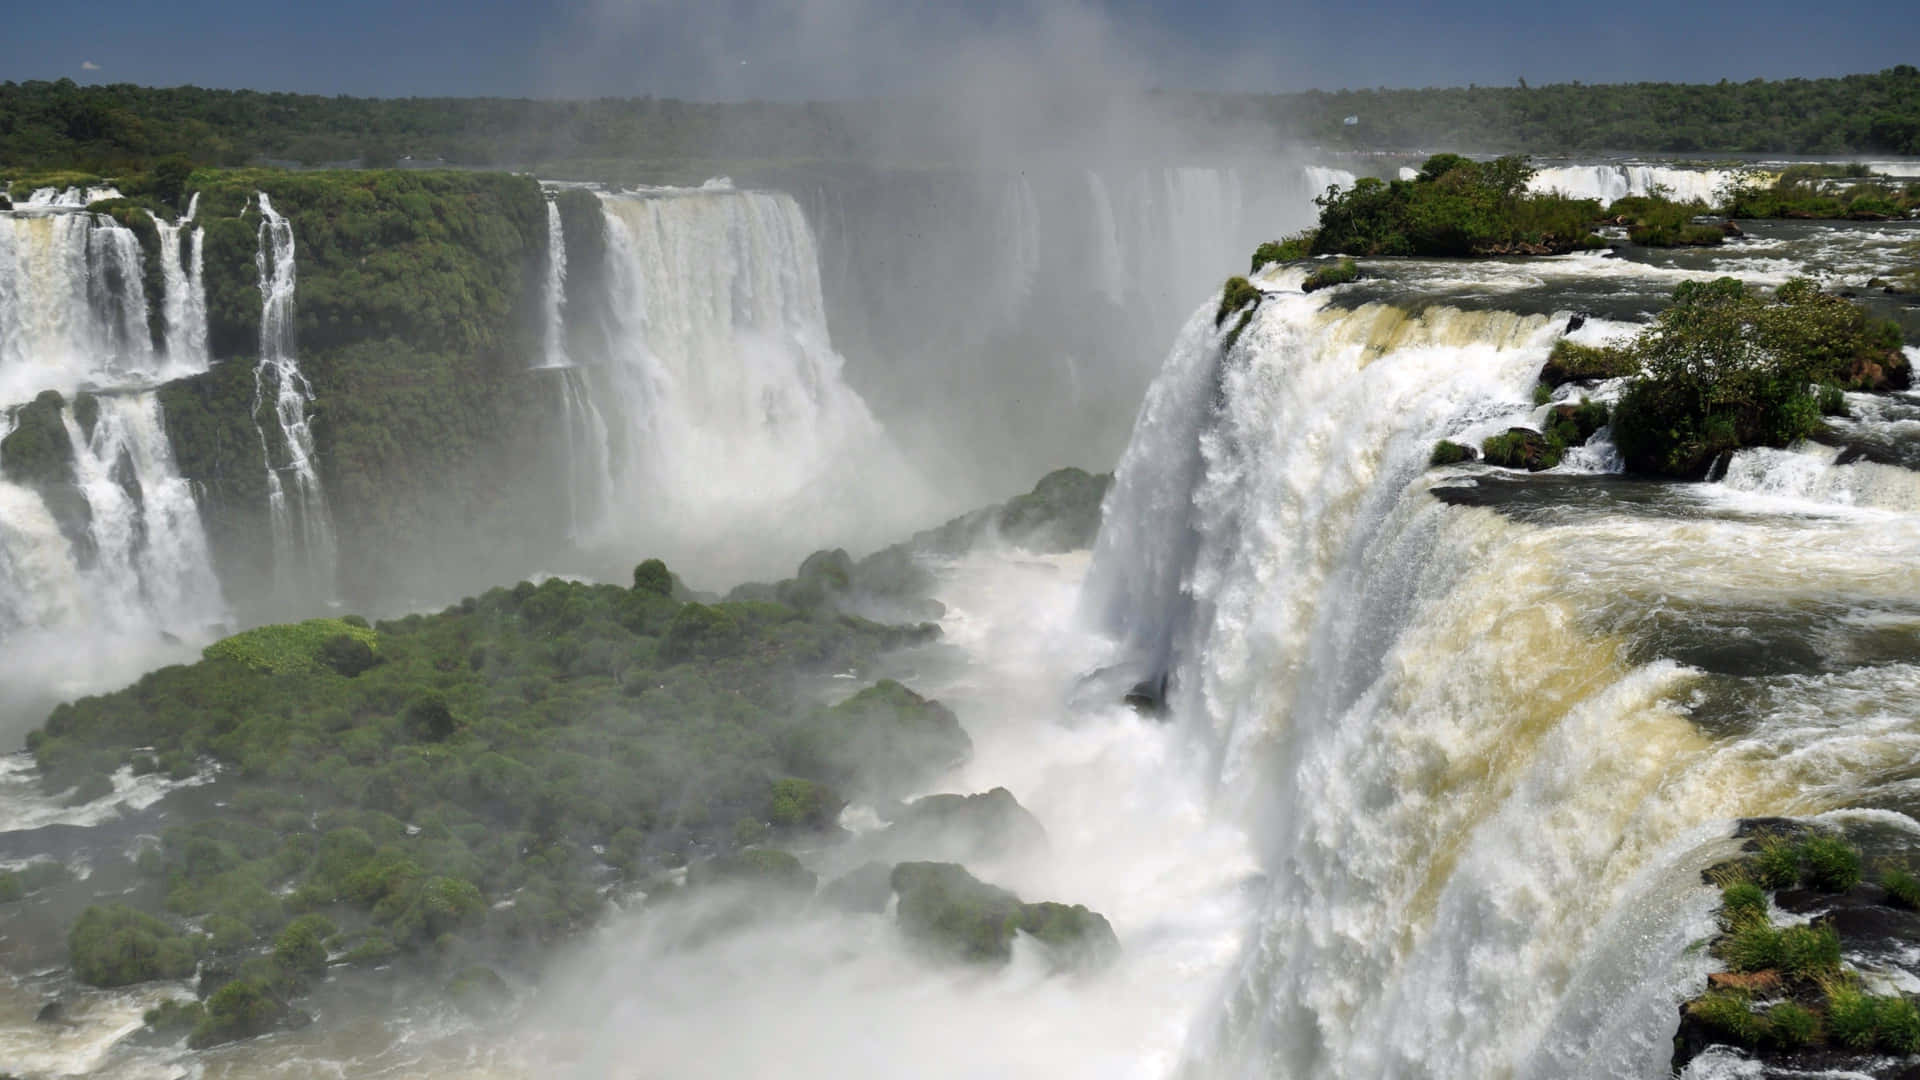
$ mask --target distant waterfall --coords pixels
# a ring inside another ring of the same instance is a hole
[[[792,556],[825,544],[875,540],[919,518],[919,487],[866,407],[841,377],[842,360],[829,341],[813,236],[797,203],[783,195],[710,188],[601,196],[608,237],[608,354],[570,394],[589,389],[606,423],[605,474],[614,497],[605,510],[610,540],[625,536],[679,552],[699,565],[759,573],[790,568]],[[588,422],[582,452],[596,451],[597,430]],[[769,530],[785,544],[768,545]]]
[[[315,464],[315,448],[306,406],[314,396],[295,359],[294,305],[296,284],[295,241],[291,224],[273,209],[268,194],[257,194],[261,219],[256,264],[263,304],[260,331],[260,356],[255,369],[253,413],[265,460],[277,591],[286,599],[331,601],[334,597],[336,548],[328,509]],[[273,418],[272,435],[260,419],[263,411]]]
[[[5,680],[72,693],[97,689],[137,673],[155,653],[211,637],[228,616],[193,494],[176,467],[155,394],[99,394],[90,432],[69,402],[60,416],[72,453],[74,486],[86,509],[87,544],[70,543],[39,491],[0,479],[0,663]],[[14,429],[11,409],[0,423],[0,437]]]
[[[562,220],[556,203],[551,199],[545,199],[545,206],[547,223],[548,253],[544,301],[544,366],[558,368],[569,366],[566,345],[563,312],[567,271],[567,258]]]
[[[30,208],[0,215],[0,401],[24,401],[45,388],[70,392],[83,387],[151,380],[157,369],[143,284],[143,254],[134,233],[103,215]]]
[[[200,197],[198,191],[192,195],[186,212],[173,224],[156,217],[156,226],[161,240],[160,257],[164,289],[163,312],[166,327],[165,348],[169,378],[206,370],[210,361],[207,337],[207,302],[204,282],[203,229],[193,225]]]
[[[1718,205],[1747,174],[1744,170],[1722,169],[1691,169],[1675,167],[1625,164],[1541,168],[1528,185],[1535,192],[1556,192],[1573,198],[1594,199],[1605,205],[1624,197],[1649,195],[1658,192],[1678,202],[1699,202],[1711,206]]]

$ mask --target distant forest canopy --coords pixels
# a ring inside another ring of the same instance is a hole
[[[937,107],[929,102],[699,103],[653,98],[558,101],[488,98],[376,99],[177,87],[83,86],[66,80],[0,84],[0,165],[15,169],[79,169],[104,174],[143,169],[157,159],[180,154],[201,165],[245,165],[265,161],[389,165],[406,156],[469,166],[511,166],[572,159],[840,160],[939,158]],[[1606,151],[1696,154],[1920,154],[1920,69],[1905,64],[1876,74],[1705,85],[1653,83],[1312,92],[1282,95],[1152,94],[1148,99],[1154,122],[1140,125],[1198,149],[1225,137],[1310,143],[1331,150],[1415,150],[1440,146],[1547,154]],[[1035,104],[1047,124],[1075,124],[1075,110]]]

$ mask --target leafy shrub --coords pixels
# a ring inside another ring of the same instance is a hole
[[[169,999],[143,1013],[143,1022],[147,1027],[163,1033],[190,1031],[203,1021],[206,1012],[201,1002],[194,1000]]]
[[[1216,312],[1215,323],[1216,327],[1222,325],[1230,314],[1237,312],[1251,304],[1257,304],[1263,294],[1244,277],[1236,276],[1228,278],[1223,286],[1220,301]]]
[[[1895,868],[1887,871],[1881,876],[1881,883],[1892,903],[1909,910],[1920,910],[1920,881],[1904,869]]]
[[[1722,888],[1721,919],[1724,926],[1731,928],[1743,925],[1754,919],[1766,920],[1769,900],[1759,885],[1749,881],[1735,881]]]
[[[1313,230],[1307,230],[1276,242],[1267,242],[1260,244],[1252,257],[1249,274],[1258,273],[1264,266],[1275,263],[1296,261],[1310,256],[1314,237]]]
[[[798,778],[786,778],[775,782],[772,786],[771,811],[768,819],[773,826],[785,828],[824,828],[833,824],[845,804],[832,790],[824,785]]]
[[[671,597],[673,589],[672,576],[663,561],[657,558],[645,560],[636,566],[633,576],[633,588],[638,591],[661,597]]]
[[[206,647],[203,654],[209,659],[229,659],[258,671],[280,674],[314,672],[326,668],[329,645],[337,638],[344,637],[362,644],[371,652],[378,646],[378,636],[373,630],[354,626],[339,619],[313,619],[296,624],[264,626],[226,638]]]
[[[1826,1026],[1830,1038],[1841,1045],[1857,1050],[1871,1050],[1877,1041],[1881,1003],[1882,999],[1867,994],[1849,981],[1829,987],[1827,995]]]
[[[184,978],[192,974],[197,963],[192,944],[160,920],[124,905],[88,906],[69,933],[69,952],[76,975],[84,982],[98,987],[115,987],[153,980]]]
[[[1628,384],[1615,411],[1614,437],[1631,470],[1678,476],[1700,475],[1717,456],[1744,446],[1784,446],[1818,428],[1820,412],[1811,384],[1831,382],[1864,389],[1906,385],[1909,364],[1898,351],[1899,330],[1872,318],[1842,298],[1825,296],[1808,282],[1788,282],[1769,304],[1751,295],[1733,278],[1706,284],[1687,282],[1675,290],[1675,301],[1631,347],[1642,369]]]
[[[1473,460],[1476,454],[1471,448],[1448,440],[1440,440],[1435,446],[1428,463],[1432,466],[1446,466]]]
[[[1820,1022],[1818,1016],[1803,1006],[1789,1001],[1779,1003],[1768,1009],[1764,1017],[1769,1041],[1785,1049],[1798,1049],[1814,1043],[1820,1037]]]
[[[1834,893],[1845,892],[1858,884],[1861,876],[1861,860],[1858,851],[1838,837],[1819,835],[1806,838],[1798,847],[1804,884],[1821,891]]]
[[[1539,377],[1541,383],[1554,388],[1568,382],[1596,381],[1628,376],[1637,372],[1640,365],[1631,350],[1611,347],[1582,345],[1563,338],[1556,342]]]
[[[263,1034],[273,1029],[288,1013],[287,1005],[268,987],[255,979],[239,978],[224,985],[206,1001],[204,1017],[189,1036],[189,1047],[199,1049]]]
[[[1764,841],[1759,852],[1752,862],[1752,868],[1756,881],[1762,886],[1769,889],[1791,888],[1800,878],[1800,852],[1798,846],[1790,841],[1776,837]]]
[[[1757,1045],[1769,1033],[1766,1019],[1753,1011],[1747,994],[1730,991],[1713,991],[1687,1004],[1688,1014],[1736,1045],[1750,1046]]]
[[[1347,191],[1331,191],[1315,199],[1322,212],[1312,246],[1313,254],[1453,256],[1563,253],[1583,246],[1600,214],[1597,202],[1526,193],[1534,170],[1523,157],[1505,157],[1482,164],[1451,153],[1431,157],[1414,181],[1361,178]]]

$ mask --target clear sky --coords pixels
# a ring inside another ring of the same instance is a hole
[[[1013,65],[1168,88],[1269,91],[1348,87],[1631,81],[1711,81],[1847,74],[1920,61],[1920,10],[1909,0],[1880,0],[1813,6],[1776,0],[1630,0],[1577,4],[1491,0],[1467,3],[1371,0],[1181,2],[1177,0],[621,0],[334,0],[323,4],[253,0],[93,0],[79,7],[18,2],[0,22],[0,78],[199,85],[362,95],[671,96],[709,99],[849,97],[932,89],[942,75],[966,77],[969,68]]]

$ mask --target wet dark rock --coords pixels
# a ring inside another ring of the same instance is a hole
[[[35,1023],[60,1024],[70,1024],[66,1014],[66,1004],[62,1001],[57,999],[45,1003],[37,1013],[35,1017]]]
[[[1588,317],[1586,313],[1580,312],[1576,312],[1570,316],[1566,326],[1565,332],[1570,334],[1582,328],[1586,323]]]
[[[1122,697],[1122,703],[1143,715],[1157,717],[1164,715],[1167,684],[1167,675],[1161,674],[1155,678],[1135,683]]]
[[[877,914],[884,911],[892,895],[891,877],[892,867],[888,864],[876,861],[867,863],[826,885],[821,892],[822,900],[840,910],[852,913]]]
[[[914,861],[893,868],[891,886],[900,898],[896,914],[903,933],[935,954],[972,963],[1000,964],[1010,960],[1014,938],[1023,931],[1041,942],[1062,968],[1088,968],[1108,961],[1118,950],[1118,940],[1105,918],[1083,906],[1048,902],[1027,904],[1007,890],[979,881],[958,864]]]

